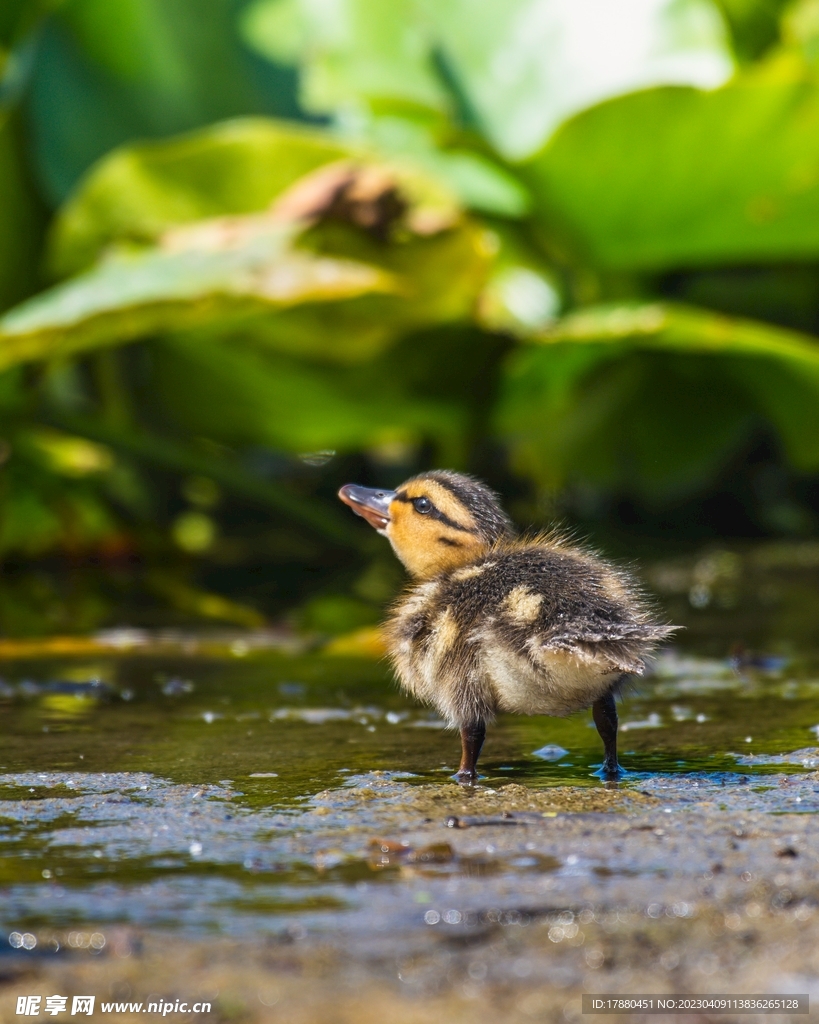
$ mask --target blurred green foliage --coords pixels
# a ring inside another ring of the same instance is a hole
[[[671,535],[812,532],[819,495],[819,38],[818,0],[491,0],[399,0],[12,0],[0,12],[0,552],[5,569],[0,626],[17,631],[86,627],[125,615],[150,621],[159,600],[178,614],[250,625],[298,606],[294,622],[326,632],[369,623],[400,579],[376,539],[334,506],[333,491],[348,478],[388,485],[429,464],[480,472],[510,495],[518,517],[536,523],[552,512],[607,528]]]

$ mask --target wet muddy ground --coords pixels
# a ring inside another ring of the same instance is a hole
[[[0,1015],[12,1019],[19,995],[92,994],[103,1002],[209,1001],[203,1020],[347,1022],[575,1020],[581,1018],[581,993],[808,993],[819,1007],[819,644],[819,556],[810,546],[779,547],[743,552],[711,551],[650,567],[649,582],[687,631],[622,702],[621,760],[630,773],[621,786],[605,786],[591,775],[602,754],[588,714],[565,720],[504,718],[491,730],[481,765],[486,777],[474,791],[451,783],[459,742],[435,717],[398,695],[379,662],[282,647],[278,637],[232,637],[219,644],[190,637],[107,636],[84,647],[0,648],[0,704]],[[139,1019],[125,1008],[108,1016]]]

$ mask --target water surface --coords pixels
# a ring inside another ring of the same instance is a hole
[[[155,648],[5,659],[0,688],[0,929],[38,950],[54,948],[75,932],[88,949],[114,926],[160,927],[188,935],[252,935],[368,927],[382,914],[387,929],[419,918],[418,864],[403,856],[374,863],[368,845],[388,827],[396,837],[421,812],[411,793],[434,784],[446,793],[459,756],[459,741],[434,714],[399,695],[384,664],[372,660],[280,651],[239,641],[205,657],[202,646],[188,637],[158,655]],[[819,665],[814,644],[816,566],[809,560],[763,559],[758,552],[743,559],[719,553],[654,567],[650,580],[687,631],[628,692],[621,705],[621,762],[630,772],[620,792],[715,800],[767,814],[813,814],[819,805],[810,785],[785,792],[783,779],[806,777],[819,766]],[[483,791],[557,794],[567,784],[592,794],[603,789],[592,773],[601,760],[601,745],[588,712],[565,720],[504,716],[491,728],[481,763]],[[429,856],[425,870],[442,886],[461,876],[480,877],[483,896],[520,893],[565,866],[554,849],[526,853],[512,844],[504,855],[478,861]],[[551,805],[534,802],[534,815]]]

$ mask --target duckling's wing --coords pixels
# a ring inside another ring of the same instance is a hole
[[[623,622],[612,622],[603,630],[593,628],[583,628],[583,623],[575,622],[570,632],[554,632],[540,645],[544,651],[560,651],[571,654],[583,660],[596,663],[604,670],[615,670],[631,674],[642,674],[645,669],[645,658],[658,644],[673,634],[674,627],[642,622],[631,623]]]
[[[499,618],[510,632],[533,653],[538,648],[544,652],[563,652],[596,664],[601,670],[640,673],[645,669],[645,656],[674,631],[673,627],[658,622],[644,601],[636,584],[627,574],[586,553],[533,545],[509,553],[498,565],[497,575],[504,578],[506,593],[498,602]]]

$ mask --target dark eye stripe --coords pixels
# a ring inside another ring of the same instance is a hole
[[[433,506],[433,510],[428,514],[452,529],[473,535],[477,533],[476,529],[469,528],[457,523],[441,512]]]
[[[427,517],[435,519],[452,529],[471,534],[476,534],[477,530],[469,528],[457,523],[444,514],[432,503],[431,508],[429,512],[425,514]],[[397,500],[406,503],[411,503],[417,499],[409,497],[406,493],[398,492],[393,500]]]

